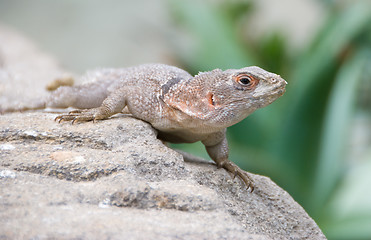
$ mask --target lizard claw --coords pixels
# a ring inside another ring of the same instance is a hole
[[[71,122],[72,126],[77,120],[77,117],[74,117],[74,118]]]
[[[75,122],[89,121],[93,120],[94,123],[96,119],[93,109],[86,109],[84,110],[74,110],[70,112],[67,114],[60,115],[55,118],[54,120],[59,122],[60,123],[63,121],[71,121],[72,124],[77,123]]]
[[[237,171],[236,169],[233,173],[233,179],[235,179],[237,175]]]
[[[233,174],[233,179],[237,176],[243,181],[247,188],[248,190],[250,187],[250,192],[253,192],[254,190],[254,183],[253,179],[249,176],[248,172],[245,171],[241,169],[235,164],[232,162],[228,160],[226,160],[217,165],[219,168],[221,167],[225,169],[229,172]]]

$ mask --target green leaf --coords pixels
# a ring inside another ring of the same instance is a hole
[[[328,219],[322,225],[324,231],[329,238],[338,239],[368,239],[371,235],[371,191],[369,190],[371,185],[371,148],[369,148],[368,154],[365,154],[365,159],[358,159],[358,164],[350,168],[336,192],[332,195],[331,200],[326,206],[325,210],[321,219]]]
[[[306,94],[303,93],[310,87],[307,85],[311,85],[317,81],[317,77],[324,73],[331,62],[336,62],[337,59],[350,43],[354,39],[361,33],[368,28],[371,22],[371,3],[364,1],[360,1],[352,5],[338,16],[335,16],[334,19],[330,19],[330,24],[319,34],[320,38],[315,46],[309,49],[307,53],[303,56],[302,60],[294,71],[293,77],[295,86],[294,99],[299,99]]]
[[[194,40],[197,44],[195,48],[190,51],[192,52],[183,54],[183,61],[192,69],[197,69],[197,71],[208,71],[212,69],[219,68],[227,69],[228,68],[239,68],[251,65],[254,61],[252,56],[239,41],[233,23],[222,10],[216,5],[206,1],[201,1],[189,0],[185,1],[181,0],[170,1],[175,17],[196,37]]]
[[[329,93],[332,87],[334,77],[335,76],[340,58],[353,41],[368,29],[371,22],[371,8],[369,3],[364,1],[356,3],[331,19],[329,24],[320,35],[320,39],[317,39],[316,45],[309,49],[307,53],[303,55],[297,66],[293,66],[293,72],[292,77],[287,79],[288,83],[286,94],[282,97],[281,104],[285,105],[289,110],[284,112],[285,117],[282,121],[283,123],[278,134],[273,148],[276,153],[287,165],[291,165],[300,173],[301,179],[297,179],[292,183],[297,185],[296,196],[301,196],[297,200],[305,206],[311,201],[311,194],[313,171],[314,173],[319,151],[323,151],[320,141],[323,128],[322,126],[324,117],[329,108],[325,109]],[[318,172],[318,176],[323,175]],[[334,186],[331,182],[330,186]],[[318,200],[318,204],[322,202]]]
[[[333,191],[340,178],[344,169],[344,159],[346,147],[349,138],[348,134],[351,117],[353,113],[358,84],[362,78],[362,74],[364,70],[366,60],[369,55],[368,51],[364,49],[360,49],[352,58],[345,62],[339,72],[330,96],[324,121],[322,138],[320,142],[320,147],[319,159],[315,176],[313,193],[314,199],[313,204],[316,206],[323,206],[325,202]]]

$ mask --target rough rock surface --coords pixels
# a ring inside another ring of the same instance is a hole
[[[118,115],[108,120],[92,123],[75,124],[54,122],[55,113],[38,111],[0,115],[0,239],[326,239],[317,225],[291,197],[268,178],[261,176],[254,176],[256,190],[252,193],[248,192],[239,179],[233,179],[225,170],[216,168],[214,164],[207,162],[185,162],[180,154],[172,150],[156,139],[156,133],[150,125],[127,115]],[[0,25],[0,106],[46,94],[43,89],[48,82],[64,73],[51,58],[40,53],[25,39]]]

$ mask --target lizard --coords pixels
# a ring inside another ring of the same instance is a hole
[[[278,75],[256,66],[225,70],[217,69],[192,76],[188,72],[177,67],[163,64],[146,64],[133,67],[114,69],[104,69],[93,71],[84,77],[90,81],[74,86],[62,86],[53,91],[46,99],[40,99],[33,104],[16,108],[0,109],[1,112],[21,111],[34,109],[74,107],[76,110],[58,116],[54,119],[59,122],[65,121],[78,122],[104,120],[117,113],[128,112],[134,117],[149,123],[157,130],[159,139],[170,143],[190,143],[201,141],[204,145],[207,152],[218,168],[224,168],[234,176],[238,176],[252,192],[254,188],[254,183],[248,173],[240,168],[228,158],[229,150],[226,134],[226,128],[241,121],[256,110],[270,104],[284,94],[287,82]]]

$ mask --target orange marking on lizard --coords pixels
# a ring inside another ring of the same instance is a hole
[[[209,92],[207,95],[208,102],[211,107],[214,107],[215,105],[214,98],[213,100],[214,96],[213,93]]]

